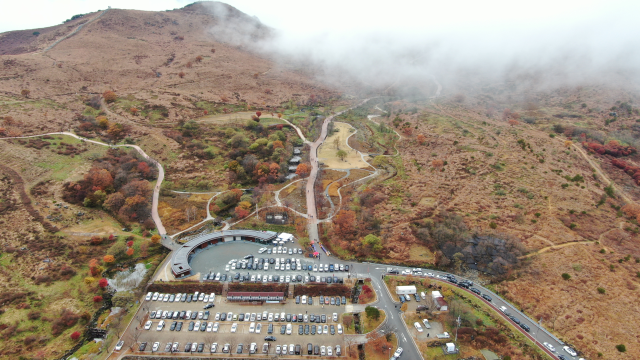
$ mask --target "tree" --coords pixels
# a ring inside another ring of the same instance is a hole
[[[368,249],[370,253],[375,254],[380,252],[383,248],[380,238],[372,234],[367,234],[362,241],[361,240],[362,245]]]
[[[283,114],[282,116],[282,113],[277,113],[277,115],[278,119],[282,118]]]
[[[197,62],[200,63],[203,59],[203,57],[199,55],[195,58],[196,63]]]
[[[109,285],[108,280],[105,278],[103,278],[99,280],[98,285],[102,288],[104,289],[105,288]]]
[[[127,249],[126,253],[128,256],[132,256],[134,253],[134,249],[131,247]]]
[[[76,331],[74,332],[70,335],[71,339],[75,341],[79,339],[81,334],[79,333],[81,332]]]
[[[256,111],[256,113],[255,113],[257,117],[260,117],[262,115],[261,111]]]
[[[178,73],[178,75],[180,78],[184,78],[185,74],[186,75],[185,73],[181,71],[181,72]]]
[[[566,273],[564,273],[561,275],[564,280],[569,280],[571,278],[570,274]]]
[[[106,102],[111,103],[117,100],[117,96],[114,91],[108,90],[103,93],[103,97]]]
[[[368,306],[365,308],[365,312],[367,316],[367,317],[376,320],[378,320],[380,316],[380,310],[377,308],[372,306]]]
[[[23,89],[22,91],[21,89],[21,95],[25,97],[25,98],[29,98],[30,92],[31,91],[27,89]]]
[[[336,154],[336,156],[342,160],[343,162],[347,155],[348,155],[346,151],[342,150],[338,150]]]
[[[102,128],[103,129],[107,129],[109,125],[109,121],[108,121],[107,117],[103,116],[97,116],[96,119],[98,126]]]
[[[411,136],[413,132],[413,129],[411,127],[407,126],[402,129],[403,133],[407,136]]]
[[[115,141],[117,141],[124,137],[125,133],[125,128],[122,124],[118,123],[111,123],[108,128],[107,130],[107,134]]]
[[[239,206],[237,207],[236,207],[234,211],[235,211],[236,217],[240,219],[243,218],[244,218],[250,214],[249,210],[247,210]]]
[[[417,140],[420,145],[424,145],[426,141],[426,137],[422,134],[418,134],[420,135],[417,135]]]
[[[160,239],[161,239],[160,235],[156,234],[155,234],[151,237],[151,242],[154,244],[156,244],[160,243]]]
[[[93,284],[91,283],[95,282],[95,278],[93,277],[85,277],[84,279],[84,283],[88,285]]]
[[[98,303],[103,301],[103,297],[99,295],[97,295],[93,297],[93,301],[94,303]]]
[[[139,111],[140,110],[134,107],[131,107],[129,111],[134,115],[134,116],[138,114]]]
[[[310,172],[309,166],[306,164],[302,163],[298,165],[296,169],[296,174],[302,177],[306,177]]]
[[[103,257],[103,261],[106,263],[111,263],[115,261],[115,259],[113,255],[106,255]]]
[[[508,121],[509,125],[514,126],[519,124],[519,122],[518,121],[514,119],[511,119]]]
[[[353,323],[354,319],[353,315],[343,315],[343,324],[347,329],[350,328]]]

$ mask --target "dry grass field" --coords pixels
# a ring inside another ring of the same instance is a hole
[[[318,158],[327,168],[334,169],[366,168],[370,165],[363,161],[359,153],[348,146],[347,142],[347,138],[352,135],[355,130],[353,127],[346,123],[336,122],[334,126],[335,132],[328,137],[318,150]],[[344,159],[340,159],[337,155],[338,150],[344,150],[347,154]]]

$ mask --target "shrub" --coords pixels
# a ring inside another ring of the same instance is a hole
[[[40,318],[41,314],[39,311],[32,311],[28,313],[27,318],[30,320],[36,320]]]
[[[569,280],[571,277],[568,273],[564,273],[561,275],[564,280]]]
[[[367,306],[365,309],[365,314],[366,312],[367,317],[376,320],[378,320],[380,316],[380,310],[375,307],[371,306]]]
[[[81,332],[76,331],[72,333],[70,337],[71,337],[72,341],[73,339],[74,341],[79,339],[81,334],[79,333]]]
[[[32,34],[32,35],[37,36],[41,33],[37,31],[34,31]]]
[[[106,278],[102,278],[101,280],[100,278],[98,285],[102,288],[106,288],[108,285],[108,280]]]
[[[184,78],[185,74],[186,75],[185,73],[181,71],[181,72],[178,73],[178,75],[180,78]]]
[[[626,352],[626,346],[624,344],[620,344],[615,346],[618,351],[621,352]]]
[[[103,93],[103,97],[105,101],[110,103],[115,101],[117,100],[117,96],[114,91],[108,90]]]
[[[113,255],[106,255],[103,257],[103,261],[106,263],[111,263],[115,261],[115,259]]]
[[[600,294],[605,294],[606,290],[604,288],[600,287],[598,287],[597,290]]]
[[[101,302],[103,301],[103,297],[98,295],[97,295],[93,297],[93,302],[96,303]]]
[[[495,229],[497,228],[497,224],[494,222],[490,222],[489,226],[491,229]]]

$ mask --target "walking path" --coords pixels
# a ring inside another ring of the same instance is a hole
[[[43,50],[43,54],[50,50],[62,41],[67,39],[74,35],[79,31],[86,25],[90,24],[104,15],[109,9],[106,9],[100,14],[89,21],[85,23],[80,25],[73,31],[69,34],[56,41],[51,45]]]

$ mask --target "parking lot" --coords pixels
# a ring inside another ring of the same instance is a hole
[[[340,346],[344,355],[343,335],[338,334],[338,324],[341,324],[341,316],[345,310],[345,305],[320,305],[318,296],[313,298],[313,305],[296,304],[294,299],[289,299],[286,304],[247,305],[229,302],[223,296],[215,296],[214,307],[207,309],[210,314],[203,331],[189,331],[189,323],[205,322],[205,319],[164,319],[165,325],[160,331],[156,328],[162,319],[149,319],[149,315],[155,311],[205,311],[204,306],[209,303],[199,302],[178,302],[146,301],[140,314],[141,324],[136,332],[138,336],[137,343],[148,342],[145,351],[151,352],[154,342],[160,342],[158,352],[163,354],[168,343],[178,343],[177,350],[183,354],[188,343],[205,344],[201,347],[203,355],[211,353],[211,344],[217,343],[216,354],[221,354],[225,344],[229,344],[230,354],[236,354],[238,345],[243,344],[243,354],[249,354],[249,345],[256,342],[258,354],[263,354],[263,344],[268,343],[268,353],[275,356],[277,346],[287,345],[287,353],[291,345],[301,345],[301,353],[307,356],[307,344],[331,347],[334,357],[336,345]],[[251,321],[252,317],[264,312],[273,314],[273,322],[266,319]],[[215,320],[216,313],[232,313],[232,320]],[[327,327],[327,333],[318,334],[318,329],[312,336],[312,325]],[[318,316],[325,315],[326,322],[311,322],[311,315]],[[183,325],[181,331],[169,330],[174,321]],[[303,322],[285,321],[294,316],[302,315]],[[238,314],[250,314],[250,320],[240,321]],[[148,321],[152,322],[149,330],[144,330],[144,324]],[[275,336],[275,341],[265,341],[265,336]],[[125,339],[125,347],[130,346],[132,339]],[[273,325],[273,333],[268,333],[269,325]],[[260,331],[256,333],[258,324],[262,324]],[[284,312],[285,322],[279,318]],[[291,334],[287,334],[287,325],[289,325]],[[334,329],[334,335],[330,335],[332,325]],[[301,324],[303,335],[298,333]],[[214,332],[216,322],[218,330]],[[285,333],[281,334],[282,325]],[[213,324],[207,328],[208,322]],[[336,315],[338,321],[333,321]],[[198,352],[197,346],[194,350]]]
[[[220,243],[199,251],[190,258],[190,264],[194,273],[198,273],[203,281],[218,279],[224,282],[234,281],[238,282],[249,281],[272,282],[304,282],[313,281],[312,275],[316,282],[326,282],[333,283],[336,279],[340,282],[350,274],[343,266],[343,270],[339,271],[339,265],[331,264],[320,256],[320,259],[304,257],[299,246],[295,243],[289,242],[282,246],[263,245],[249,242],[232,242]],[[283,253],[273,253],[277,250],[283,251]],[[267,250],[260,253],[261,248]],[[245,258],[249,255],[254,257]]]

